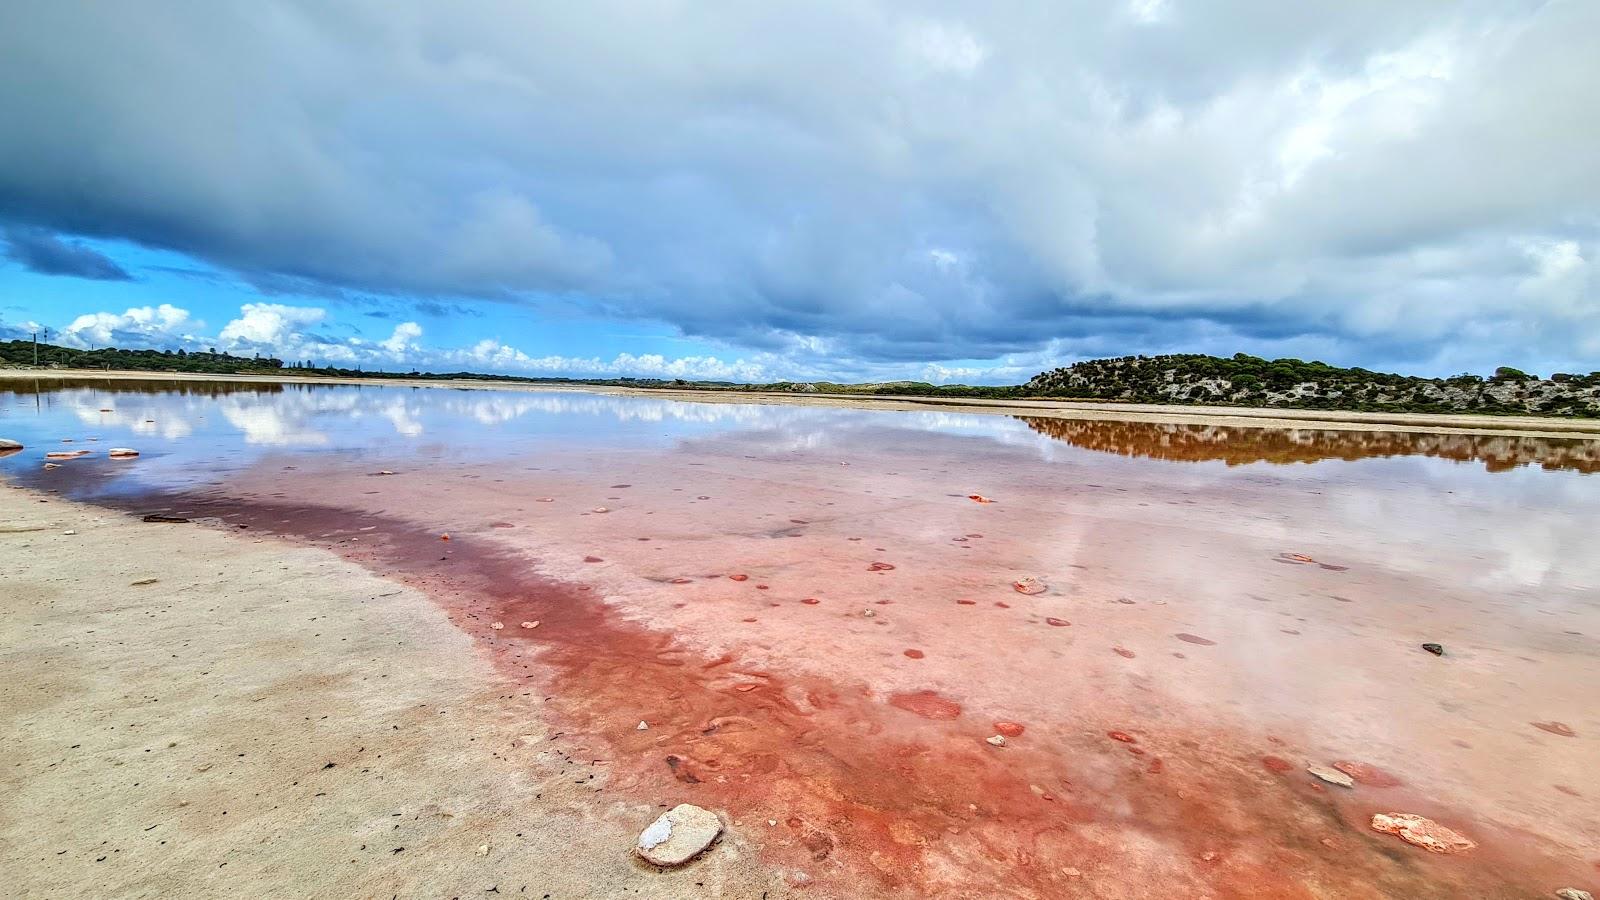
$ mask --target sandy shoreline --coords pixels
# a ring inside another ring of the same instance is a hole
[[[372,574],[328,551],[236,535],[214,526],[145,524],[132,517],[8,486],[0,488],[0,551],[6,560],[5,603],[0,608],[0,735],[9,759],[0,778],[0,862],[12,897],[338,896],[347,897],[483,896],[492,887],[509,896],[777,897],[781,888],[755,868],[752,849],[732,830],[714,855],[684,871],[659,873],[629,858],[634,835],[660,810],[606,794],[606,769],[567,758],[574,749],[553,738],[541,717],[542,698],[500,674],[439,606],[417,591]]]
[[[878,410],[929,411],[1112,421],[1365,431],[1410,431],[1446,434],[1509,435],[1552,438],[1600,438],[1600,421],[1549,417],[1422,414],[1082,402],[1065,400],[995,400],[980,398],[879,397],[746,391],[721,392],[632,388],[602,385],[509,383],[496,381],[347,378],[66,370],[0,369],[0,381],[70,379],[307,384],[330,384],[522,392],[533,391],[565,391],[647,397],[697,403],[777,405]]]

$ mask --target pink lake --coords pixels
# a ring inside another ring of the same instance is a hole
[[[50,383],[0,391],[0,432],[29,446],[0,464],[7,480],[134,512],[214,518],[241,531],[327,547],[384,575],[425,588],[508,679],[539,686],[562,725],[612,762],[614,790],[641,797],[680,797],[745,821],[775,821],[763,859],[806,874],[820,896],[1518,897],[1594,881],[1600,860],[1600,555],[1591,550],[1600,520],[1600,443],[1515,436],[1229,427],[697,403],[561,391]],[[1424,814],[1477,842],[1470,854],[1435,855],[1368,827],[1374,813]],[[63,447],[137,447],[136,464],[89,456],[45,471],[40,454]],[[1350,789],[1313,778],[1307,765],[1347,770]]]

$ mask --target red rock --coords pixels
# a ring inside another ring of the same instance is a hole
[[[868,567],[868,571],[887,571],[894,570],[896,567],[892,564],[884,562],[873,562]]]
[[[959,599],[955,602],[959,605],[976,605],[977,601],[969,599]]]
[[[1013,738],[1021,736],[1025,730],[1025,726],[1019,723],[1007,721],[994,722],[995,731],[1008,738]]]
[[[1053,617],[1047,617],[1045,620],[1048,625],[1058,627],[1065,627],[1071,625],[1068,621]]]
[[[908,649],[903,652],[905,656],[912,659],[922,659],[926,656],[923,651],[916,649]]]
[[[1360,762],[1344,761],[1337,761],[1332,764],[1334,768],[1348,775],[1356,782],[1369,787],[1382,788],[1396,787],[1403,784],[1402,780],[1382,769],[1372,765]]]
[[[1116,654],[1125,658],[1131,659],[1136,657],[1136,652],[1120,647],[1114,647],[1113,649]]]
[[[728,576],[731,580],[738,582],[743,582],[748,580],[749,576],[745,574],[735,574]]]
[[[601,558],[593,555],[589,555],[584,557],[583,561],[586,563],[599,563],[605,561]]]
[[[1137,739],[1133,736],[1125,732],[1119,730],[1107,731],[1107,736],[1116,741],[1127,743],[1137,743]]]
[[[820,600],[816,598],[804,598],[801,602],[808,605],[818,605],[820,602]]]
[[[1206,638],[1187,633],[1177,633],[1175,636],[1180,640],[1194,644],[1206,646],[1214,646],[1216,642]]]
[[[968,495],[968,499],[981,504],[993,503],[993,500],[982,495],[976,494]]]
[[[1026,595],[1036,595],[1045,592],[1049,587],[1040,580],[1033,577],[1023,577],[1013,582],[1012,587],[1017,592]]]

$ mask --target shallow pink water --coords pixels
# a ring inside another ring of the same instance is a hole
[[[1145,461],[932,431],[742,428],[645,447],[593,444],[462,455],[438,443],[319,455],[268,453],[243,463],[217,485],[189,484],[171,501],[321,544],[428,589],[512,676],[546,684],[573,735],[612,762],[617,788],[654,801],[689,799],[763,826],[766,858],[824,893],[965,896],[1136,896],[1153,889],[1187,897],[1535,896],[1596,880],[1600,829],[1595,684],[1600,684],[1600,559],[1588,551],[1596,491],[1577,473],[1488,472],[1470,463],[1221,467]],[[1419,812],[1469,835],[1480,847],[1464,856],[1435,856],[1366,827],[1373,812]],[[1355,789],[1323,785],[1303,768],[1340,763],[1357,778]],[[1424,640],[1444,644],[1443,658],[1421,650]]]

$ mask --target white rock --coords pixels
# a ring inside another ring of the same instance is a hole
[[[129,448],[119,448],[111,448],[107,451],[110,458],[117,459],[121,459],[134,458],[139,456],[139,451]]]
[[[639,835],[635,853],[645,860],[658,866],[677,866],[686,863],[710,846],[722,831],[722,822],[716,814],[692,804],[680,804],[659,817]]]
[[[524,629],[532,629],[536,628],[540,625],[540,621],[525,621],[520,623],[520,627]]]
[[[986,743],[992,746],[999,747],[1004,747],[1006,744],[1006,739],[1001,735],[996,734],[985,739]]]
[[[1308,766],[1306,771],[1325,782],[1351,789],[1354,785],[1353,779],[1347,774],[1339,770],[1321,766]]]
[[[641,720],[636,727],[636,730],[641,731],[648,730],[648,725],[646,721]]]
[[[9,439],[0,439],[0,451],[19,450],[23,449],[24,445],[19,442]]]
[[[1590,892],[1573,888],[1563,888],[1556,891],[1556,895],[1564,900],[1594,900],[1593,896]]]
[[[78,534],[76,530],[67,530],[63,532],[63,535],[70,536]]]

